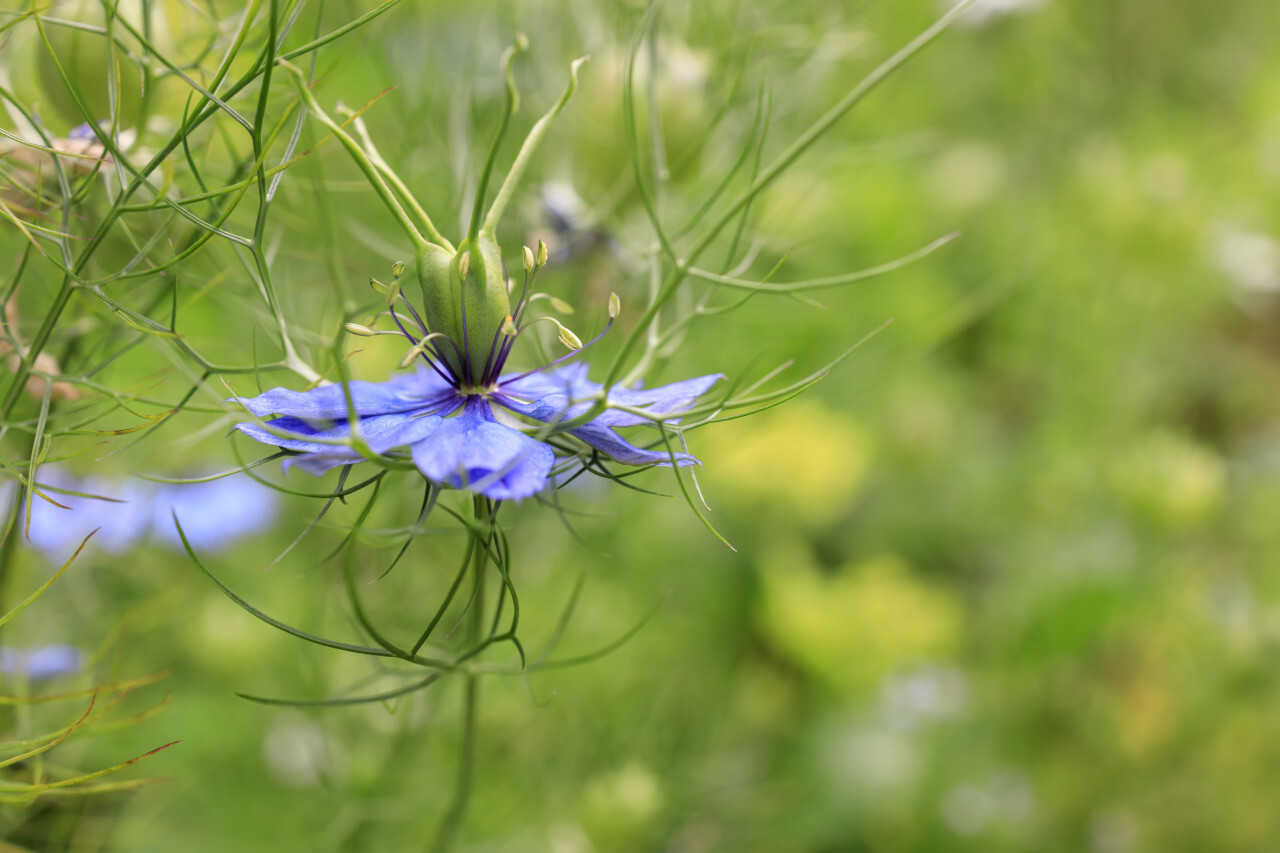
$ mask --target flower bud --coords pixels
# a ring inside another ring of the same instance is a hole
[[[544,241],[539,240],[537,250],[536,262],[538,267],[541,268],[547,264],[548,256],[548,250]]]
[[[577,335],[558,321],[552,320],[559,329],[559,339],[561,343],[571,350],[578,350],[582,348],[582,341]]]
[[[522,256],[523,266],[526,271],[531,271],[535,268],[536,260],[533,251],[527,246],[522,246]]]
[[[364,325],[352,322],[344,323],[344,329],[351,334],[362,336],[374,336],[378,334],[376,331]]]
[[[406,267],[405,262],[397,260],[392,266],[392,276],[397,279],[401,278],[404,274]]]
[[[617,294],[611,291],[608,304],[608,315],[611,320],[616,319],[620,312],[620,300]]]

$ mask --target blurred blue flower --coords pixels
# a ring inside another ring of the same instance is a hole
[[[56,465],[41,466],[36,477],[52,499],[68,508],[58,507],[38,497],[32,498],[30,522],[22,521],[32,545],[56,560],[65,560],[91,532],[97,531],[91,545],[114,554],[124,553],[152,537],[174,550],[181,551],[183,547],[172,522],[172,512],[178,512],[190,543],[205,550],[223,549],[241,538],[266,530],[274,517],[277,500],[275,493],[258,488],[250,479],[237,477],[192,484],[157,484],[132,479],[78,478]],[[7,495],[0,492],[0,504],[7,503]],[[67,491],[96,497],[81,497]]]
[[[30,543],[53,558],[65,559],[94,530],[93,546],[115,554],[124,553],[146,537],[151,525],[151,515],[145,506],[154,486],[137,480],[115,480],[99,477],[78,478],[62,468],[50,465],[38,469],[37,478],[50,498],[67,508],[56,506],[37,496],[32,498],[26,527]],[[74,492],[100,497],[90,498],[64,493]]]
[[[28,649],[16,649],[8,647],[0,647],[0,672],[11,675],[24,675],[32,681],[50,678],[60,675],[77,672],[80,668],[82,660],[80,651],[74,646],[63,644],[54,644]]]
[[[273,522],[277,503],[277,493],[260,487],[257,483],[246,477],[226,477],[203,483],[161,485],[151,499],[153,533],[158,540],[175,551],[183,551],[183,544],[172,519],[175,513],[181,520],[182,529],[191,545],[204,551],[222,550],[238,540],[268,530]]]
[[[445,361],[434,362],[426,356],[429,366],[382,383],[355,381],[297,392],[277,387],[254,398],[235,398],[258,418],[275,417],[262,423],[244,422],[234,427],[257,441],[299,453],[287,461],[317,475],[334,467],[363,461],[361,454],[343,442],[351,437],[347,392],[359,424],[359,434],[372,452],[380,454],[398,447],[408,447],[415,465],[430,481],[446,487],[466,489],[493,499],[523,499],[540,492],[547,485],[556,458],[552,446],[527,433],[535,428],[514,415],[553,427],[585,414],[604,387],[588,380],[585,364],[498,376],[508,348],[495,342],[496,366],[488,372],[489,379],[478,388],[453,378]],[[565,432],[614,460],[630,465],[693,465],[698,461],[688,454],[642,449],[626,441],[615,429],[651,423],[685,410],[722,377],[712,374],[651,389],[611,388],[606,398],[609,409]]]

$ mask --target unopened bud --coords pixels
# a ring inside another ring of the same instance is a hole
[[[345,330],[352,334],[360,336],[376,336],[378,333],[374,330],[366,326],[352,322],[344,323]]]
[[[461,279],[465,280],[468,274],[470,266],[470,251],[465,251],[459,256],[458,265],[459,275]]]
[[[522,246],[522,252],[523,266],[526,271],[532,271],[535,265],[536,261],[533,251],[527,246]]]
[[[559,329],[559,341],[571,350],[577,350],[582,348],[582,343],[579,337],[569,329],[557,321],[554,321]]]
[[[387,290],[386,286],[375,278],[370,277],[369,282],[370,286],[376,291],[381,294],[385,294]]]
[[[396,261],[392,266],[392,276],[397,279],[401,278],[404,274],[406,267],[404,261]]]
[[[548,297],[550,305],[556,311],[561,314],[570,315],[574,313],[573,307],[568,303],[554,296]]]
[[[536,263],[539,268],[546,265],[548,258],[548,252],[547,247],[544,241],[539,240],[537,250]]]
[[[608,303],[608,314],[610,319],[616,319],[620,312],[620,299],[616,293],[611,292]]]

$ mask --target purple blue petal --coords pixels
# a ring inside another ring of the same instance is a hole
[[[545,488],[556,457],[553,448],[517,428],[497,421],[490,406],[493,402],[532,420],[552,425],[583,416],[604,387],[587,379],[587,365],[578,363],[502,378],[491,395],[463,394],[428,369],[381,384],[352,382],[347,385],[364,437],[375,454],[398,447],[408,446],[415,464],[429,480],[446,486],[471,490],[495,499],[522,499]],[[353,449],[332,443],[350,437],[347,400],[341,385],[296,392],[278,389],[240,401],[257,416],[277,415],[265,424],[241,423],[236,428],[258,441],[299,453],[285,462],[319,475],[334,467],[363,460]],[[698,461],[688,454],[642,449],[624,439],[614,428],[637,426],[672,418],[692,405],[722,377],[708,375],[649,389],[614,387],[608,393],[609,406],[631,409],[607,408],[568,433],[618,462],[635,465],[693,465]]]
[[[520,499],[529,497],[544,488],[554,462],[554,452],[551,447],[533,439],[521,431],[497,422],[486,400],[472,396],[457,416],[445,420],[428,439],[414,444],[411,449],[414,462],[428,479],[456,488],[464,488],[494,499]]]
[[[396,377],[385,383],[354,381],[347,383],[354,409],[359,415],[365,416],[421,410],[434,404],[446,402],[456,396],[451,386],[431,370],[422,367],[414,373]],[[278,387],[252,398],[233,397],[257,417],[276,415],[312,420],[345,420],[349,413],[346,395],[343,384],[331,384],[300,392]]]
[[[533,372],[526,375],[503,376],[499,381],[501,393],[529,400],[534,400],[550,394],[561,394],[577,399],[588,397],[598,392],[602,386],[587,379],[587,365],[581,361],[563,367]]]
[[[617,420],[622,427],[650,422],[642,418],[637,420],[635,416],[614,410],[607,410],[587,423],[569,430],[568,433],[620,463],[635,465],[671,465],[673,455],[665,451],[644,450],[629,443],[611,428]],[[503,400],[503,404],[528,417],[552,425],[572,419],[586,412],[590,405],[583,403],[572,405],[561,395],[550,395],[532,404],[522,405]],[[696,459],[688,454],[675,453],[675,463],[682,467],[697,463]]]
[[[315,423],[292,416],[284,416],[265,422],[265,426],[251,422],[237,424],[234,428],[260,442],[299,452],[302,456],[285,460],[285,466],[295,465],[318,476],[333,467],[363,461],[364,457],[352,448],[327,442],[348,440],[351,436],[350,424],[344,421]],[[441,415],[423,415],[412,411],[366,417],[360,420],[360,434],[373,453],[381,453],[425,439],[441,424]],[[454,401],[442,409],[446,414],[457,408],[458,402]],[[275,434],[272,430],[291,433],[287,436]]]
[[[607,420],[603,422],[610,426],[631,426],[678,413],[688,408],[723,377],[719,374],[712,374],[649,389],[629,389],[616,386],[609,391],[608,398],[610,404],[643,410],[649,417],[613,410],[606,410]]]
[[[616,461],[631,465],[660,465],[671,466],[674,455],[664,450],[646,450],[630,444],[611,428],[600,425],[597,419],[570,431],[571,434],[590,446],[601,451]],[[674,456],[675,464],[681,467],[698,464],[698,460],[689,454],[677,452]]]

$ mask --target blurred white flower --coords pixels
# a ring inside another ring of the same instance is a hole
[[[915,735],[881,729],[864,721],[855,721],[822,734],[815,742],[817,766],[821,776],[830,789],[845,792],[853,803],[872,808],[901,798],[918,783],[925,766],[925,755]]]
[[[1030,784],[1024,776],[1015,772],[1000,772],[983,781],[967,783],[955,786],[944,795],[941,805],[941,815],[944,822],[952,831],[960,835],[972,835],[991,825],[1020,823],[1030,818],[1035,808],[1035,798]]]
[[[909,730],[955,718],[968,708],[970,693],[969,682],[959,669],[943,666],[927,666],[912,671],[896,673],[886,678],[882,684],[881,711],[886,725],[891,729]]]
[[[937,159],[933,172],[933,181],[939,200],[957,209],[962,209],[978,205],[1000,190],[1005,183],[1009,169],[1005,153],[998,146],[977,140],[951,144]]]
[[[1039,10],[1048,4],[1048,0],[979,0],[957,22],[958,26],[978,27],[1012,14],[1028,14]],[[960,0],[943,0],[941,4],[944,11],[959,5]]]
[[[1137,837],[1137,824],[1133,817],[1123,812],[1107,810],[1096,814],[1090,824],[1091,848],[1098,853],[1127,853],[1135,848]]]
[[[1244,227],[1238,223],[1229,221],[1218,221],[1211,227],[1208,236],[1208,251],[1212,264],[1226,276],[1232,288],[1232,295],[1241,308],[1251,313],[1261,310],[1280,293],[1280,243],[1270,236]]]
[[[277,717],[263,738],[263,759],[270,773],[279,782],[291,787],[311,787],[319,784],[322,779],[345,775],[346,757],[338,743],[327,737],[319,724],[300,715],[289,713]]]

